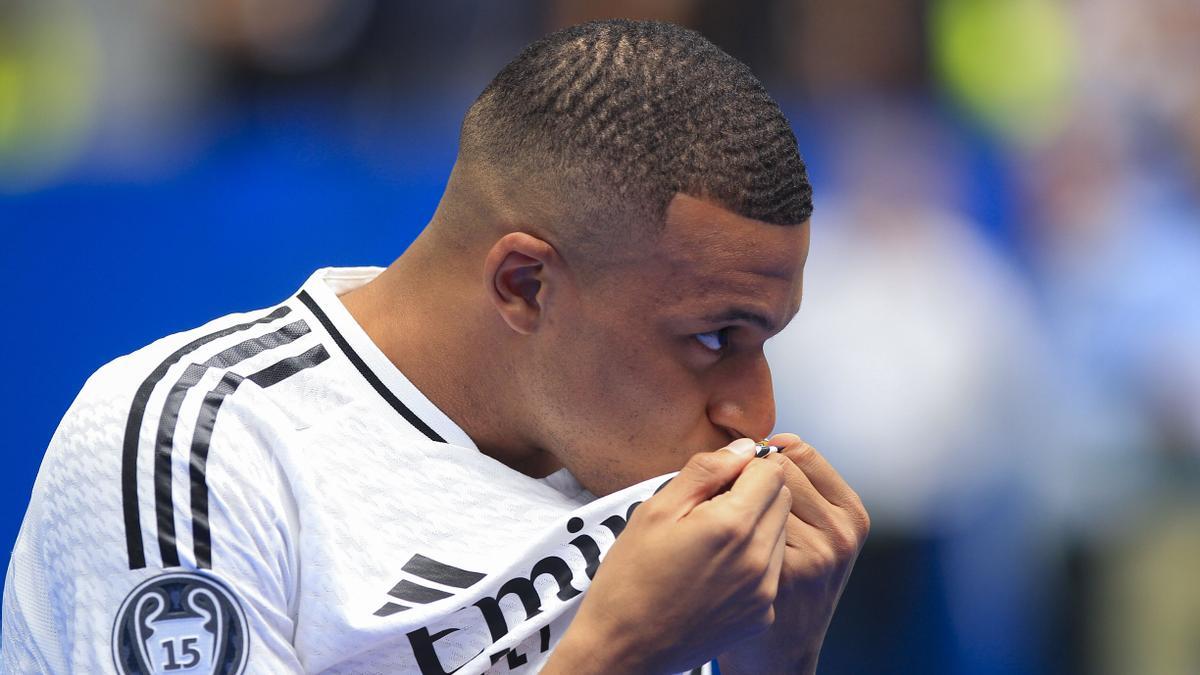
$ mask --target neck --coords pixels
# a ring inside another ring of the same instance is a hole
[[[537,478],[547,475],[562,465],[518,430],[531,427],[525,424],[526,414],[513,405],[524,398],[511,391],[517,382],[509,373],[515,365],[504,361],[498,340],[506,339],[490,330],[484,301],[475,302],[478,282],[456,272],[476,266],[435,259],[423,252],[420,238],[409,250],[373,281],[340,297],[345,307],[390,361],[435,405],[463,429],[481,451],[517,471]]]

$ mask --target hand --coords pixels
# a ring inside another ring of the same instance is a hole
[[[792,496],[791,512],[786,525],[786,548],[775,606],[775,621],[769,630],[754,638],[740,643],[720,658],[721,671],[727,675],[761,675],[779,673],[815,673],[817,659],[832,615],[869,530],[869,517],[858,496],[823,457],[794,434],[778,434],[769,441],[780,447],[786,485]]]
[[[752,458],[752,448],[743,454],[723,450],[695,455],[666,487],[638,507],[599,568],[578,613],[542,672],[547,673],[599,672],[650,673],[681,672],[702,664],[738,641],[765,630],[774,619],[773,605],[784,557],[786,524],[792,501],[781,463]],[[739,445],[753,444],[744,438]]]

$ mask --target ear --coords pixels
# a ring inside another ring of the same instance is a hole
[[[555,282],[560,280],[560,272],[563,262],[556,251],[548,242],[528,233],[515,232],[502,236],[488,251],[484,264],[484,284],[489,299],[503,320],[517,333],[530,334],[536,331],[543,320],[549,301],[556,291]]]

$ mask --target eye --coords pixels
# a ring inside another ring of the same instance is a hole
[[[701,343],[706,348],[714,352],[718,352],[728,345],[728,329],[722,329],[694,335],[697,341]]]

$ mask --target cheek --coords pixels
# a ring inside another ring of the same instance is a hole
[[[651,343],[637,331],[619,330],[598,324],[582,327],[568,335],[564,335],[553,363],[544,369],[544,376],[559,383],[546,388],[553,403],[562,406],[562,412],[596,433],[602,432],[610,440],[626,440],[669,418],[677,418],[697,384],[687,381],[685,370],[657,345]]]
[[[580,329],[563,336],[553,361],[543,364],[541,407],[556,447],[567,454],[568,465],[585,486],[600,495],[680,468],[693,453],[713,447],[706,411],[707,400],[700,380],[667,345],[657,344],[643,336],[596,325],[588,330],[580,324]]]
[[[629,450],[625,460],[633,465],[665,466],[664,471],[679,468],[670,460],[645,451],[644,445],[666,441],[672,444],[695,437],[698,427],[704,427],[706,418],[706,398],[696,377],[669,352],[659,345],[617,340],[592,353],[582,380],[591,388],[589,394],[596,407],[584,413],[597,436]]]

